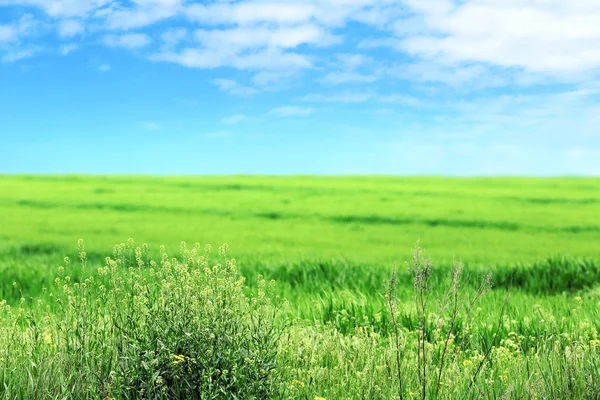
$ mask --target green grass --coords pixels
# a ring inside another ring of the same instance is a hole
[[[421,320],[415,310],[412,273],[405,266],[418,239],[433,259],[427,316],[427,364],[434,373],[443,364],[444,385],[426,384],[426,398],[477,398],[480,393],[496,398],[600,398],[598,347],[600,292],[600,179],[566,178],[531,178],[267,177],[184,177],[0,176],[0,298],[6,298],[4,318],[1,398],[130,397],[144,388],[149,398],[193,396],[181,382],[197,387],[209,377],[217,382],[202,392],[245,398],[394,398],[399,396],[394,337],[399,332],[402,350],[403,398],[423,397],[416,361]],[[242,365],[261,340],[278,342],[276,360],[266,376],[259,370],[236,377],[241,386],[227,388],[223,376],[197,372],[200,355],[185,355],[164,341],[183,342],[189,354],[211,341],[199,334],[191,341],[173,326],[185,326],[194,331],[207,322],[229,335],[216,314],[205,314],[194,293],[207,288],[239,298],[252,299],[260,289],[256,276],[277,282],[271,293],[274,301],[258,314],[270,314],[278,298],[288,300],[273,322],[273,330],[253,331],[253,311],[227,303],[232,311],[225,318],[249,334],[245,345],[224,344],[222,358],[231,365]],[[237,269],[217,283],[167,267],[161,280],[144,268],[136,273],[136,279],[159,284],[175,279],[188,283],[190,291],[139,293],[145,305],[118,309],[119,294],[100,307],[101,283],[109,290],[132,288],[131,271],[122,266],[115,270],[112,285],[100,271],[115,244],[131,238],[149,245],[147,257],[161,263],[160,244],[171,254],[179,253],[181,242],[219,245],[226,242],[247,285],[235,286]],[[461,315],[451,327],[449,311],[440,307],[451,284],[454,258],[466,263],[461,280]],[[86,269],[67,267],[70,282],[54,281],[65,256],[78,259],[77,239],[86,239]],[[81,305],[82,294],[74,290],[60,295],[70,306],[66,308],[55,301],[64,284],[82,283],[87,279],[96,280],[85,300],[96,305],[92,310]],[[476,294],[482,278],[491,270],[494,288],[480,300],[472,316],[465,315],[465,303]],[[389,279],[394,269],[397,273],[395,325],[385,295]],[[109,329],[101,332],[86,328],[72,311],[86,312]],[[121,340],[115,318],[128,319],[134,340]],[[447,328],[464,347],[450,341],[444,364],[440,360]],[[489,348],[491,352],[472,387],[473,369]],[[98,373],[83,376],[76,370],[82,362],[95,367]],[[53,350],[43,339],[50,331],[60,341]],[[21,341],[17,351],[11,344],[16,335],[39,333]],[[199,317],[191,322],[185,319],[190,306]],[[499,317],[507,290],[511,294],[503,316]],[[177,372],[169,359],[182,354]],[[77,347],[81,358],[73,360],[71,346]],[[114,363],[125,356],[131,363]],[[158,375],[166,384],[155,386]],[[149,315],[161,323],[150,324]],[[184,380],[172,379],[176,371]]]

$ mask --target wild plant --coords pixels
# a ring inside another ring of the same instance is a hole
[[[448,357],[452,355],[454,359],[459,358],[466,338],[469,334],[469,327],[472,322],[472,309],[485,293],[490,290],[492,284],[489,272],[483,279],[472,299],[466,299],[461,290],[461,281],[464,264],[455,261],[450,286],[437,304],[437,310],[431,315],[432,291],[431,283],[432,265],[431,259],[425,256],[418,242],[412,253],[412,260],[407,266],[413,277],[413,296],[416,325],[414,349],[416,353],[416,368],[420,398],[425,399],[429,396],[439,397],[443,382],[444,371],[448,363]],[[395,270],[390,279],[386,295],[393,331],[395,346],[399,398],[403,400],[405,386],[402,366],[406,347],[410,347],[406,336],[402,338],[397,320],[398,306],[394,296],[397,284],[397,278]],[[469,390],[476,380],[483,366],[487,361],[496,341],[506,306],[507,296],[498,320],[498,326],[486,352],[480,360],[471,380]],[[463,320],[461,344],[456,344],[459,320]]]
[[[61,267],[53,288],[38,303],[13,309],[3,303],[3,326],[0,336],[3,351],[0,369],[0,398],[83,398],[162,399],[184,398],[197,399],[259,399],[271,397],[278,389],[275,367],[280,330],[273,325],[279,308],[271,299],[272,284],[259,277],[256,295],[249,297],[245,292],[245,280],[239,274],[235,259],[227,258],[227,245],[220,247],[220,262],[210,263],[210,246],[203,251],[197,243],[191,250],[183,242],[180,259],[170,258],[163,247],[158,262],[151,259],[148,246],[136,247],[132,240],[115,247],[114,258],[106,258],[106,264],[93,273],[88,270],[83,241],[79,243],[81,278],[77,282],[71,279],[72,266],[68,258],[65,267]],[[50,311],[52,302],[58,307]]]

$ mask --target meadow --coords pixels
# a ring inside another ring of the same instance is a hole
[[[600,287],[600,178],[291,177],[219,177],[0,176],[0,293],[3,322],[0,337],[0,398],[284,398],[289,399],[494,398],[600,398]]]

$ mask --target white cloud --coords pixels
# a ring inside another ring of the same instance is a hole
[[[366,56],[363,54],[342,53],[344,54],[337,54],[336,58],[344,69],[349,70],[353,70],[364,65],[372,62],[374,60],[370,57]]]
[[[207,48],[221,48],[224,46],[234,51],[242,49],[269,48],[280,48],[285,49],[298,47],[303,44],[316,44],[323,45],[337,43],[339,39],[327,33],[324,29],[314,25],[303,25],[300,26],[270,29],[261,27],[240,27],[231,29],[197,30],[195,34],[197,41]]]
[[[167,61],[181,64],[188,67],[208,69],[222,67],[232,67],[243,70],[273,70],[294,68],[298,69],[312,67],[312,62],[310,57],[303,54],[295,53],[290,50],[302,45],[310,44],[319,46],[333,43],[336,39],[321,28],[313,25],[306,25],[297,27],[269,29],[262,27],[241,27],[229,29],[198,30],[194,33],[199,47],[189,47],[179,52],[165,51],[154,55],[152,59],[158,61]]]
[[[253,52],[233,53],[227,47],[215,49],[203,49],[187,48],[180,52],[164,52],[153,55],[151,59],[155,61],[164,61],[176,63],[192,68],[200,68],[209,69],[223,67],[232,67],[244,70],[255,70],[289,68],[306,68],[312,65],[310,59],[304,55],[272,49],[257,50]]]
[[[108,35],[103,38],[103,43],[111,47],[124,47],[128,48],[133,49],[144,47],[150,44],[150,40],[147,35],[143,34],[135,33],[137,34],[112,35]]]
[[[316,12],[317,7],[313,4],[307,2],[289,3],[283,3],[271,1],[265,2],[251,1],[249,2],[227,3],[222,2],[205,5],[196,3],[191,5],[186,8],[185,13],[190,19],[207,24],[212,24],[216,25],[225,24],[231,24],[248,25],[265,22],[269,22],[279,24],[295,24],[304,22],[310,20]]]
[[[99,66],[98,69],[101,72],[106,72],[111,70],[111,66],[108,64],[103,64]]]
[[[113,0],[38,0],[0,0],[0,6],[7,5],[13,5],[30,6],[40,8],[50,16],[59,18],[70,17],[79,17],[88,15],[94,11],[110,4]]]
[[[65,56],[77,50],[80,47],[76,44],[68,44],[61,46],[59,49],[59,53],[64,56]]]
[[[343,103],[362,103],[370,100],[374,98],[374,95],[371,93],[359,92],[340,92],[342,93],[326,94],[328,95],[320,94],[308,94],[303,97],[303,100],[311,102],[320,102]]]
[[[133,0],[130,4],[113,0],[0,0],[0,5],[12,4],[38,7],[54,18],[58,19],[56,29],[62,37],[72,37],[86,31],[97,32],[108,30],[127,30],[146,27],[161,21],[183,16],[196,25],[200,23],[204,27],[196,31],[197,46],[190,46],[175,52],[175,47],[188,39],[187,27],[175,26],[161,35],[162,48],[150,58],[154,60],[178,63],[188,67],[203,68],[232,67],[237,69],[267,71],[309,68],[313,66],[313,57],[303,52],[294,51],[301,46],[321,47],[339,44],[343,38],[333,33],[335,28],[341,27],[349,20],[367,20],[364,11],[386,15],[390,18],[389,7],[395,3],[391,0],[293,0],[286,2],[264,0],[220,1],[203,4],[188,4],[183,0]],[[148,37],[141,33],[119,36],[110,34],[104,38],[104,43],[110,46],[137,48],[149,45]],[[275,75],[256,75],[255,83],[262,85],[276,81]],[[1,34],[4,41],[15,35],[7,29],[3,29]]]
[[[244,121],[248,119],[249,118],[245,115],[241,114],[236,114],[222,119],[222,122],[229,125],[234,125]]]
[[[62,37],[68,38],[85,33],[109,46],[133,49],[151,48],[150,60],[176,63],[187,67],[209,69],[226,67],[253,71],[254,77],[251,84],[240,84],[228,90],[233,94],[249,95],[268,90],[281,90],[282,84],[311,71],[319,71],[318,81],[326,85],[368,84],[389,79],[391,83],[401,80],[419,83],[426,90],[443,85],[463,91],[510,86],[533,86],[561,82],[584,82],[590,80],[600,72],[600,3],[590,0],[254,0],[191,2],[184,0],[132,0],[128,2],[113,0],[0,0],[0,7],[11,5],[37,7],[51,17],[41,24],[30,15],[0,26],[0,39],[4,53],[12,52],[12,58],[44,33],[54,30]],[[404,54],[393,62],[386,53],[373,47],[386,46]],[[319,48],[338,45],[346,43],[343,54],[335,46],[334,57],[323,55]],[[161,23],[154,43],[149,39],[150,25]],[[337,99],[342,102],[358,102],[361,96],[346,94]],[[366,32],[347,29],[350,22],[367,25]],[[74,48],[67,45],[59,51],[69,53]],[[116,32],[133,29],[136,33]],[[356,50],[351,49],[362,36]]]
[[[2,61],[8,63],[16,62],[28,58],[32,57],[39,51],[35,48],[30,48],[26,49],[22,49],[14,50],[10,51],[3,55]]]
[[[372,83],[378,80],[381,76],[381,68],[374,68],[376,65],[375,60],[363,54],[342,53],[336,55],[334,61],[329,63],[332,70],[319,80],[320,83],[327,85],[362,84]],[[360,72],[361,69],[365,71]]]
[[[13,23],[4,25],[0,25],[0,43],[17,42],[23,37],[27,36],[32,34],[39,24],[37,20],[30,14],[24,14],[20,19],[13,22]]]
[[[480,62],[503,67],[521,67],[528,71],[559,75],[570,74],[600,68],[600,2],[584,0],[505,0],[501,2],[492,0],[468,0],[457,3],[447,0],[407,0],[413,9],[422,14],[428,33],[409,34],[398,32],[403,39],[401,43],[402,49],[415,56],[447,63]]]
[[[180,0],[167,0],[163,1],[159,0],[139,1],[134,1],[135,7],[125,8],[121,7],[105,9],[95,15],[104,17],[107,29],[122,30],[127,30],[146,27],[167,19],[174,17],[180,13],[182,5]]]
[[[166,31],[161,34],[161,39],[163,48],[170,49],[187,40],[190,36],[188,30],[183,28],[175,28]]]
[[[352,83],[370,83],[376,81],[378,78],[378,76],[374,74],[368,75],[361,74],[356,72],[330,72],[319,81],[324,84],[331,85],[336,85]]]
[[[443,84],[458,90],[466,89],[470,91],[474,90],[512,85],[529,86],[553,80],[548,76],[526,72],[521,69],[507,69],[495,70],[486,65],[479,63],[470,63],[450,65],[432,61],[418,61],[410,63],[406,63],[387,68],[386,73],[391,77],[399,78],[413,82]]]
[[[299,74],[299,70],[292,68],[287,69],[271,70],[260,71],[254,75],[253,80],[254,84],[261,86],[265,86],[271,84],[280,83],[281,81],[290,79]]]
[[[81,34],[85,32],[85,28],[84,24],[80,21],[76,20],[64,20],[58,23],[58,32],[60,37],[66,38],[70,38],[77,35]]]
[[[419,98],[410,95],[404,94],[394,94],[390,95],[381,95],[376,98],[377,101],[381,103],[398,104],[396,105],[410,106],[417,107],[425,105],[423,100]]]
[[[212,82],[221,90],[230,94],[240,96],[251,96],[257,94],[258,90],[252,87],[241,85],[236,81],[231,79],[214,79]]]
[[[312,22],[331,28],[343,26],[347,21],[356,21],[381,27],[395,19],[404,12],[404,7],[401,1],[393,0],[294,0],[285,2],[269,0],[250,0],[237,2],[227,1],[222,1],[205,4],[193,4],[185,8],[184,13],[187,17],[194,21],[210,25],[236,25],[245,26],[256,25],[289,26]]]
[[[301,107],[297,106],[283,106],[281,107],[275,108],[271,110],[266,114],[270,115],[274,115],[283,117],[306,116],[312,114],[316,111],[314,108]]]
[[[402,106],[421,107],[426,106],[423,100],[408,94],[403,93],[399,93],[383,95],[373,92],[360,92],[346,91],[344,92],[325,94],[308,94],[303,97],[303,101],[314,102],[337,103],[347,104],[356,103],[362,103],[370,101],[378,103],[402,105]]]
[[[18,36],[15,27],[8,25],[0,25],[0,43],[7,42],[15,41],[16,40]]]
[[[32,57],[42,52],[41,47],[36,45],[27,43],[26,40],[31,36],[35,34],[40,24],[31,14],[24,14],[17,20],[7,25],[0,25],[0,54],[2,63],[11,63]]]
[[[237,88],[239,85],[235,80],[227,79],[214,79],[213,82],[216,85],[222,90],[227,91]]]

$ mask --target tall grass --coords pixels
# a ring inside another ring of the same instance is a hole
[[[148,245],[136,247],[132,240],[114,247],[114,254],[99,267],[89,261],[83,242],[79,243],[78,263],[66,258],[53,283],[34,299],[17,286],[13,289],[24,297],[15,304],[3,302],[0,308],[0,399],[45,398],[104,399],[348,399],[565,398],[600,399],[600,346],[597,305],[600,295],[561,297],[563,309],[513,305],[528,294],[515,289],[508,303],[503,292],[491,290],[490,274],[474,283],[467,268],[456,262],[453,270],[438,270],[418,247],[406,272],[394,274],[385,291],[380,290],[381,310],[367,297],[363,303],[356,303],[349,292],[347,301],[316,299],[328,313],[305,314],[302,318],[275,295],[275,285],[261,277],[249,288],[234,259],[228,258],[226,246],[221,247],[218,255],[212,257],[209,247],[181,245],[179,258],[171,258],[163,248],[154,256]],[[409,287],[403,277],[408,273],[413,279]]]

